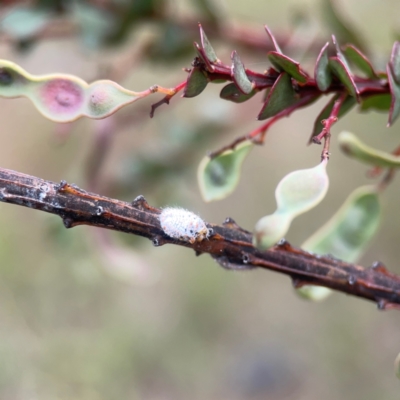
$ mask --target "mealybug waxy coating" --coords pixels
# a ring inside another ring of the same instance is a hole
[[[210,233],[204,221],[197,215],[189,211],[179,208],[164,208],[159,217],[161,226],[165,234],[175,239],[186,241],[192,244],[196,242],[199,242],[209,237]]]

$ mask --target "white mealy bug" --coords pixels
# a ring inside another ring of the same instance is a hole
[[[196,242],[199,242],[209,237],[211,232],[207,227],[204,221],[197,215],[187,210],[180,208],[167,207],[163,209],[159,217],[161,226],[165,234],[175,239],[183,240],[192,244]]]

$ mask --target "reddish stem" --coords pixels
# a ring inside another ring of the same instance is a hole
[[[209,153],[209,157],[212,159],[218,156],[224,152],[228,150],[234,150],[237,145],[247,140],[251,140],[254,144],[260,145],[264,143],[266,133],[271,126],[279,120],[290,115],[291,113],[315,100],[319,95],[316,96],[314,93],[304,97],[296,103],[289,107],[283,110],[274,116],[270,118],[267,122],[262,125],[248,134],[241,136],[237,138],[229,144],[213,152]]]
[[[153,104],[151,107],[150,117],[153,118],[156,109],[163,104],[169,104],[170,99],[173,97],[180,91],[186,87],[187,81],[185,80],[172,89],[170,89],[170,93],[167,93],[165,97],[161,100],[158,102]],[[161,92],[160,88],[157,88],[159,89],[155,91],[157,91]]]
[[[337,122],[339,113],[342,106],[344,102],[348,95],[347,93],[342,93],[342,95],[335,102],[329,117],[326,119],[321,121],[324,127],[320,133],[312,139],[313,143],[320,144],[321,144],[321,141],[325,136],[330,135],[330,131],[333,124]]]

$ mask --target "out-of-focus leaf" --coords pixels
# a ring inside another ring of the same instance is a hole
[[[0,30],[15,38],[22,40],[25,40],[33,36],[44,27],[49,17],[49,13],[45,10],[38,8],[34,8],[26,6],[18,6],[12,8],[0,21]]]
[[[249,94],[243,94],[238,88],[235,83],[231,83],[227,85],[221,90],[220,97],[223,99],[231,101],[237,103],[241,103],[246,101],[254,96],[257,92],[256,90],[252,90]]]
[[[352,193],[338,211],[334,214],[330,220],[326,223],[305,242],[301,247],[305,250],[318,254],[323,254],[332,255],[338,258],[352,263],[357,261],[362,255],[370,242],[375,235],[380,223],[381,209],[379,194],[375,186],[365,186],[357,189]],[[299,295],[305,298],[315,301],[320,301],[326,298],[332,291],[327,288],[311,285],[305,285],[296,290]]]
[[[398,379],[400,379],[400,352],[399,355],[396,357],[394,365],[395,370],[395,374]]]
[[[247,76],[244,66],[239,57],[236,51],[233,51],[231,56],[232,62],[232,73],[234,81],[237,86],[244,94],[248,94],[252,91],[253,87],[252,83]]]
[[[106,40],[114,31],[117,26],[117,21],[113,15],[104,11],[97,7],[92,6],[88,4],[80,2],[73,2],[73,6],[72,8],[75,20],[79,26],[83,42],[88,47],[96,48],[103,44]]]
[[[328,89],[331,84],[332,80],[332,75],[331,71],[329,67],[329,63],[328,52],[329,42],[327,42],[321,50],[316,62],[314,73],[315,79],[317,83],[319,90],[324,91]]]
[[[339,57],[333,57],[329,59],[329,64],[331,69],[334,74],[343,84],[347,90],[350,95],[357,98],[359,95],[358,91],[351,73],[349,69],[348,70],[343,62]]]
[[[200,94],[204,90],[208,83],[208,80],[200,68],[194,67],[190,73],[188,77],[186,87],[185,86],[183,97],[190,98],[194,97]]]
[[[202,46],[209,61],[213,63],[215,63],[219,61],[219,60],[204,31],[201,25],[199,25],[200,31],[200,35]]]
[[[293,88],[290,76],[286,72],[282,72],[279,76],[269,92],[266,100],[258,116],[258,120],[263,120],[273,116],[282,111],[293,104],[298,101],[298,97],[295,92]]]
[[[349,44],[345,46],[343,51],[346,57],[370,79],[379,79],[371,63],[365,55],[358,49],[352,44]]]
[[[393,46],[390,60],[390,64],[393,76],[397,84],[400,84],[400,42],[396,41]]]
[[[388,168],[400,168],[400,157],[371,147],[365,144],[354,134],[343,130],[338,136],[338,140],[340,147],[345,154],[362,162],[370,165]]]
[[[362,255],[371,240],[374,236],[379,226],[381,214],[381,208],[379,196],[376,186],[369,185],[358,188],[352,192],[345,202],[326,224],[325,224],[306,241],[302,246],[303,249],[319,254],[330,254],[336,257],[351,263],[356,262]]]
[[[233,192],[239,181],[242,163],[254,145],[250,142],[246,141],[237,146],[234,150],[228,150],[213,159],[207,156],[201,162],[198,169],[198,180],[201,193],[204,200],[208,202],[223,199]]]
[[[364,47],[363,42],[353,30],[349,28],[349,24],[345,22],[334,6],[334,0],[324,0],[321,2],[322,8],[322,16],[325,20],[330,31],[333,32],[338,39],[342,43],[352,43],[360,49],[365,50],[365,45]]]
[[[391,104],[389,112],[388,122],[388,126],[391,126],[400,114],[400,84],[396,82],[390,63],[387,67],[387,73],[389,82],[391,97]]]
[[[294,171],[285,176],[279,183],[276,189],[275,194],[277,204],[277,208],[275,212],[260,219],[255,226],[255,230],[254,241],[256,246],[262,249],[267,249],[271,247],[285,235],[289,228],[292,220],[297,216],[308,211],[318,205],[324,198],[329,186],[329,179],[326,170],[327,160],[323,160],[320,164],[313,168]]]
[[[369,96],[366,98],[361,98],[361,102],[360,109],[362,111],[364,111],[372,109],[379,111],[387,111],[390,109],[391,101],[392,98],[390,94],[376,94],[378,95]]]
[[[267,55],[271,63],[280,71],[284,71],[288,73],[292,77],[299,82],[303,83],[307,82],[308,75],[301,69],[299,63],[284,55],[278,52],[274,51],[270,51]]]
[[[322,130],[324,126],[321,121],[327,119],[330,115],[332,111],[335,101],[340,97],[339,93],[333,97],[323,109],[317,117],[315,121],[312,134],[310,138],[309,143],[311,143],[313,137],[318,135]],[[355,98],[348,95],[343,102],[338,114],[338,118],[344,116],[356,103]]]

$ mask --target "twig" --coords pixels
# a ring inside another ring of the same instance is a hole
[[[229,269],[249,270],[257,267],[271,270],[288,275],[296,288],[306,284],[320,285],[349,294],[377,302],[379,309],[400,308],[400,277],[389,272],[379,262],[368,268],[344,262],[329,256],[318,256],[293,247],[287,242],[283,240],[268,251],[260,251],[252,245],[252,234],[238,226],[233,220],[228,218],[222,225],[206,224],[213,232],[210,238],[193,244],[168,237],[161,228],[159,220],[160,209],[149,206],[143,196],[137,197],[132,203],[128,203],[87,192],[63,181],[59,184],[6,169],[0,169],[0,201],[40,210],[60,216],[68,229],[80,225],[89,225],[138,235],[150,238],[156,247],[168,243],[192,248],[197,254],[208,253],[223,267]]]
[[[336,100],[334,104],[331,112],[328,118],[324,120],[321,121],[324,127],[320,133],[312,138],[312,142],[317,144],[321,144],[321,140],[326,136],[329,136],[332,125],[337,122],[340,110],[343,104],[347,97],[347,93],[342,93],[340,97]],[[329,146],[329,141],[328,144]]]
[[[314,94],[307,95],[296,103],[290,106],[269,119],[268,121],[259,127],[248,134],[241,136],[237,138],[228,145],[224,146],[217,150],[208,154],[211,159],[216,157],[228,150],[234,150],[237,145],[247,140],[251,140],[254,144],[261,145],[264,143],[265,137],[268,130],[272,125],[282,118],[287,117],[293,112],[307,105],[311,102],[317,99],[320,96],[313,93]]]

